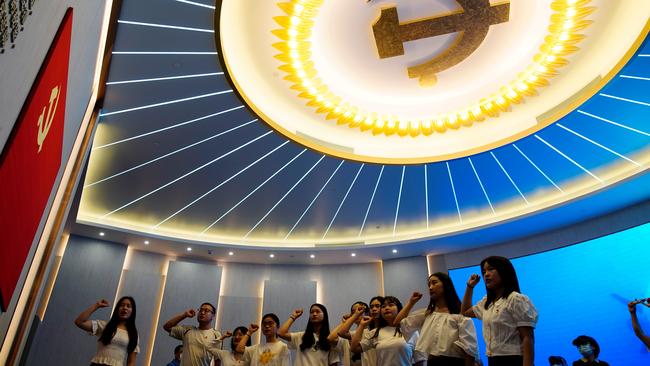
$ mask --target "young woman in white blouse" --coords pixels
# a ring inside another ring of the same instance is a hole
[[[310,306],[308,323],[304,332],[289,332],[290,328],[294,321],[303,314],[303,308],[295,309],[278,331],[278,336],[288,342],[288,348],[297,350],[294,366],[324,366],[337,365],[340,360],[335,344],[338,344],[338,339],[334,342],[329,342],[327,339],[330,333],[329,319],[326,307],[321,304],[314,304]]]
[[[265,338],[266,343],[260,343],[246,348],[246,344],[250,345],[250,336],[261,327],[256,324],[251,324],[237,346],[237,352],[243,352],[243,361],[246,366],[290,366],[290,354],[287,345],[277,338],[277,332],[279,324],[279,318],[273,313],[263,315],[261,323],[262,333]]]
[[[447,274],[440,272],[428,276],[428,285],[430,300],[427,308],[415,312],[409,316],[409,313],[413,307],[422,297],[422,293],[414,292],[408,303],[400,312],[394,320],[394,324],[400,324],[401,329],[406,335],[419,330],[420,335],[414,349],[428,356],[428,366],[473,366],[478,354],[476,331],[472,320],[460,314],[461,302],[454,287],[453,283]]]
[[[487,295],[472,307],[473,289],[480,280],[480,276],[472,274],[467,282],[467,287],[462,303],[461,310],[466,316],[478,318],[484,322],[482,326],[489,366],[532,366],[534,362],[534,330],[538,317],[537,311],[528,297],[520,293],[519,285],[515,270],[512,264],[506,257],[491,256],[481,261],[481,269],[486,287]]]
[[[101,320],[89,320],[89,318],[97,309],[108,307],[109,303],[103,299],[98,301],[82,312],[74,321],[78,327],[98,337],[97,348],[97,352],[91,361],[91,365],[132,366],[136,365],[136,356],[139,351],[137,330],[135,325],[136,313],[136,304],[132,297],[126,296],[119,299],[111,317],[108,322]]]
[[[410,366],[414,363],[413,356],[414,345],[416,340],[414,337],[407,341],[402,333],[399,326],[393,326],[393,322],[399,312],[403,308],[401,302],[396,298],[392,296],[387,296],[383,298],[381,310],[381,316],[378,326],[369,337],[362,334],[364,330],[374,319],[368,316],[362,317],[358,327],[352,338],[351,345],[351,351],[356,352],[362,351],[365,352],[370,349],[376,349],[377,366]],[[353,316],[358,318],[362,314],[358,312]]]
[[[243,361],[243,351],[239,352],[236,347],[247,332],[247,328],[243,326],[238,326],[233,332],[227,331],[219,338],[219,346],[223,345],[223,340],[231,336],[231,348],[230,350],[213,347],[216,345],[211,345],[208,350],[215,358],[220,360],[220,366],[242,366],[246,365]],[[246,347],[251,345],[250,338],[244,343]]]

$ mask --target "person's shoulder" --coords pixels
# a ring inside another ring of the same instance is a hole
[[[600,361],[599,359],[598,364],[600,366],[610,366],[607,362],[603,361]]]

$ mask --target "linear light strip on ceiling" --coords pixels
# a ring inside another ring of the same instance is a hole
[[[319,191],[315,196],[289,231],[284,238],[285,241],[291,234],[301,221],[308,211],[312,206],[320,195],[324,190],[328,184],[333,178],[343,164],[345,160],[341,160],[339,164],[324,184]]]
[[[300,152],[269,177],[252,191],[249,193],[236,204],[217,219],[207,227],[199,234],[203,235],[213,226],[235,209],[240,205],[247,199],[260,189],[268,182],[274,177],[282,171],[299,157],[308,150],[304,149]]]
[[[142,26],[158,28],[162,28],[178,30],[182,30],[200,32],[210,33],[214,33],[214,30],[208,29],[195,28],[180,26],[169,25],[161,24],[149,23],[133,21],[122,20],[118,20],[118,23],[123,24],[135,25]]]
[[[305,173],[304,173],[302,177],[282,196],[271,208],[251,229],[247,232],[243,239],[246,239],[274,210],[299,184],[303,181],[305,177],[307,177],[325,157],[324,155]]]
[[[185,75],[165,77],[142,79],[128,80],[111,82],[107,82],[106,85],[116,85],[136,83],[173,80],[182,79],[195,78],[213,76],[223,75],[223,72],[212,72],[214,73],[193,74],[189,75]]]
[[[601,183],[604,183],[603,180],[598,177],[574,160],[564,153],[548,142],[536,134],[534,136],[539,140],[545,144],[556,152],[575,165],[586,173],[588,174]]]
[[[512,144],[512,145],[529,163],[556,188],[561,192],[564,193],[564,192],[547,174],[543,171],[521,150],[515,145],[517,144]]]
[[[428,177],[427,166],[428,165],[424,164],[424,176],[425,196],[425,204],[426,220],[426,224],[428,230],[429,228],[429,212],[428,191]]]
[[[515,188],[526,203],[528,206],[529,202],[525,196],[511,177],[499,160],[492,151],[490,153],[501,169]]]
[[[446,165],[450,182],[454,199],[456,208],[457,210],[459,220],[462,224],[462,218],[456,192],[454,183],[452,175],[450,168],[449,162],[446,162]]]
[[[236,107],[214,113],[204,116],[180,123],[159,129],[148,132],[138,135],[102,145],[93,148],[93,150],[99,149],[112,146],[118,144],[140,138],[171,129],[192,123],[200,121],[223,114],[236,110],[244,108],[244,104],[240,106]]]
[[[650,133],[645,132],[628,126],[623,124],[612,121],[596,115],[581,110],[577,110],[577,112],[582,114],[607,123],[620,127],[645,136],[650,137]]]
[[[204,139],[168,153],[143,163],[107,177],[99,180],[95,182],[85,185],[84,188],[88,188],[98,184],[122,175],[150,164],[178,153],[182,151],[186,150],[203,143],[241,128],[257,121],[257,119],[248,122],[219,133]]]
[[[229,182],[253,166],[276,151],[284,146],[290,142],[288,140],[276,147],[272,150],[256,160],[238,172],[208,191],[203,194],[194,200],[160,222],[151,228],[156,229],[164,223],[177,215],[197,202]]]
[[[599,95],[605,97],[609,98],[623,101],[627,102],[641,105],[646,106],[650,106],[650,103],[648,103],[631,99],[615,96],[608,94],[603,93],[599,93]]]
[[[398,197],[396,206],[396,210],[394,219],[393,232],[393,236],[397,235],[396,234],[396,228],[399,212],[401,200],[405,170],[406,166],[403,166],[402,169]]]
[[[494,215],[495,212],[496,213],[492,203],[478,174],[472,161],[471,157],[468,157],[468,160],[475,175],[479,183],[481,189]]]
[[[102,216],[102,218],[105,218],[112,214],[121,210],[161,190],[208,166],[226,157],[239,150],[272,133],[274,131],[268,131],[262,135],[257,137],[238,147],[206,163],[175,179],[132,201]]]
[[[210,51],[212,52],[194,51],[113,51],[112,54],[115,55],[218,55],[218,52]]]
[[[359,231],[358,237],[360,237],[364,229],[368,215],[372,205],[377,190],[385,167],[383,164],[380,171],[376,182],[366,211],[362,223],[361,227]]]
[[[321,239],[324,239],[329,231],[338,214],[347,198],[355,183],[358,177],[365,165],[365,163],[362,163],[357,172],[355,176],[347,190],[336,211],[330,222]]]
[[[621,75],[618,77],[623,78],[639,80],[650,81],[650,78],[648,77],[633,76],[629,75]]]
[[[196,6],[202,7],[214,10],[217,8],[215,6],[211,6],[209,5],[196,2],[185,0],[174,0],[177,2],[183,3]]]
[[[161,106],[183,102],[193,100],[214,96],[233,92],[231,89],[220,91],[191,97],[174,100],[148,105],[137,107],[111,112],[100,114],[99,117],[103,117],[118,114],[145,109],[153,108]]]
[[[566,127],[559,123],[555,124],[561,128],[587,141],[613,154],[625,160],[634,164],[639,167],[643,166],[639,163],[613,150],[599,143],[594,141],[583,135],[570,129],[570,128]]]

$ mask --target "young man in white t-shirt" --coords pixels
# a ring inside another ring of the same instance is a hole
[[[212,328],[212,322],[216,312],[216,308],[211,303],[203,303],[198,310],[198,314],[197,318],[199,325],[197,326],[177,325],[183,320],[187,318],[192,318],[197,315],[197,310],[189,309],[175,316],[166,322],[163,326],[164,330],[168,332],[170,336],[183,341],[183,352],[181,356],[181,366],[210,366],[212,357],[208,350],[210,348],[221,348],[221,343],[224,339],[219,332]]]

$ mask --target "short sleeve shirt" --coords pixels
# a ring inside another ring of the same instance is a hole
[[[128,331],[123,329],[117,328],[116,332],[111,341],[108,345],[104,345],[102,342],[98,340],[97,345],[97,352],[90,362],[114,366],[119,366],[126,365],[128,355],[127,353],[127,349],[129,341]],[[103,332],[107,322],[102,320],[92,320],[92,329],[90,333],[95,336],[100,337]],[[140,353],[139,344],[134,351],[136,353]]]
[[[210,366],[212,357],[208,349],[216,349],[221,348],[221,343],[218,339],[222,336],[217,330],[213,329],[202,330],[194,326],[177,325],[172,328],[170,332],[170,336],[183,341],[183,352],[181,356],[181,366]]]
[[[374,337],[374,332],[372,337],[363,337],[360,344],[364,352],[370,349],[375,349],[377,358],[377,366],[410,366],[413,361],[413,351],[416,340],[414,337],[407,341],[404,336],[396,332],[396,327],[388,326],[380,329],[377,337]]]
[[[328,351],[321,350],[317,348],[318,335],[314,333],[315,343],[311,348],[300,351],[300,346],[304,332],[295,332],[291,334],[291,340],[288,344],[288,348],[296,350],[296,358],[294,366],[328,366],[340,362],[339,355],[339,351],[337,347],[333,347]]]
[[[282,342],[278,341],[273,343],[258,344],[250,347],[246,347],[243,358],[246,365],[255,366],[290,366],[290,354],[287,345]]]

